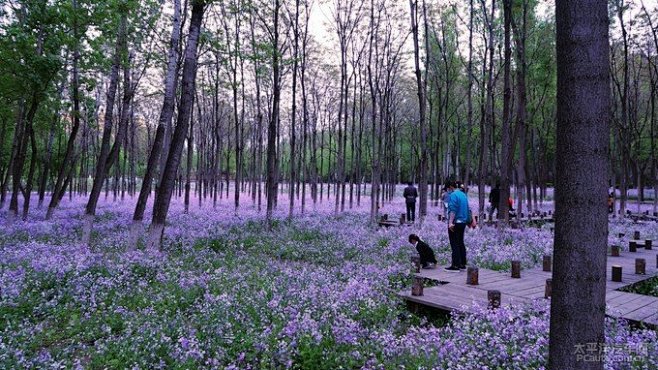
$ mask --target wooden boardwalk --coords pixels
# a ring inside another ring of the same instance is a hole
[[[436,269],[422,269],[415,276],[440,282],[439,286],[425,287],[422,296],[412,296],[410,290],[398,293],[406,300],[417,304],[454,312],[467,312],[474,302],[484,306],[488,305],[487,290],[497,290],[501,292],[501,305],[510,305],[527,302],[534,299],[544,299],[546,279],[552,278],[552,273],[543,271],[541,266],[535,268],[522,270],[520,279],[511,277],[511,272],[502,272],[479,268],[479,285],[466,285],[466,271],[449,272],[440,267]],[[638,242],[637,252],[622,251],[619,257],[607,256],[607,281],[606,290],[607,316],[621,318],[636,322],[641,322],[649,326],[658,327],[658,297],[654,297],[619,291],[619,289],[658,275],[658,249],[654,241],[652,250],[645,250],[643,240]],[[612,265],[622,266],[622,282],[612,282],[611,277]],[[635,274],[636,258],[643,258],[646,262],[646,275]]]

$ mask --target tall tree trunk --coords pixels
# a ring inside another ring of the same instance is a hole
[[[185,214],[189,213],[191,183],[192,169],[193,165],[194,147],[194,114],[193,110],[194,104],[194,95],[191,103],[190,116],[189,131],[187,135],[187,148],[185,181],[184,200],[184,212]],[[236,181],[236,189],[239,187]],[[197,185],[198,183],[198,176],[197,178]]]
[[[427,135],[427,126],[425,116],[426,112],[426,101],[425,97],[426,89],[426,78],[423,82],[420,67],[419,32],[418,27],[418,0],[409,0],[411,17],[411,25],[414,47],[414,54],[415,72],[417,88],[417,93],[419,101],[420,155],[420,159],[418,172],[419,194],[419,209],[420,223],[423,223],[427,213],[427,188],[427,164],[428,160]],[[425,20],[425,30],[426,46],[429,46],[425,4],[423,0],[423,13]],[[427,71],[428,63],[426,59],[425,67]],[[429,58],[429,53],[426,51],[426,58]]]
[[[379,29],[379,18],[375,18],[375,1],[371,0],[370,13],[370,28],[369,47],[367,71],[368,75],[368,81],[371,98],[371,149],[372,153],[371,158],[371,198],[370,217],[372,223],[376,222],[379,211],[379,205],[378,196],[380,175],[381,133],[381,126],[377,122],[377,96],[375,76],[377,72],[377,65],[373,66],[373,62],[377,64],[378,55],[372,55],[377,47],[376,33]]]
[[[472,151],[470,147],[473,123],[473,106],[472,102],[473,78],[473,23],[474,13],[473,0],[469,0],[469,35],[468,68],[467,66],[468,80],[467,105],[467,132],[468,130],[466,149],[466,162],[469,167],[464,178],[464,182],[467,187],[470,183],[470,167],[472,158]]]
[[[296,100],[297,86],[299,38],[299,0],[295,0],[295,10],[293,30],[294,35],[293,46],[292,89],[292,104],[291,121],[290,154],[289,205],[289,218],[292,219],[294,210],[296,173],[295,157],[296,149],[296,126],[297,104]]]
[[[42,206],[45,198],[45,194],[47,186],[47,182],[50,174],[50,169],[52,162],[53,147],[54,143],[56,128],[59,121],[61,107],[59,103],[57,103],[57,107],[53,116],[49,132],[48,139],[46,146],[46,156],[40,178],[39,183],[39,192],[38,207]],[[65,77],[61,82],[57,92],[58,101],[61,101],[64,85]]]
[[[273,213],[276,201],[278,183],[277,174],[277,145],[279,117],[280,91],[279,41],[279,18],[280,4],[279,0],[275,0],[274,10],[272,50],[273,95],[271,120],[268,125],[267,156],[267,200],[266,219],[269,227],[272,227]]]
[[[305,16],[304,21],[304,29],[302,43],[300,74],[300,81],[302,92],[302,105],[303,127],[303,141],[302,150],[303,176],[302,187],[301,210],[302,215],[305,211],[306,203],[306,190],[310,175],[308,160],[307,158],[308,154],[308,127],[309,123],[308,104],[308,98],[306,84],[307,47],[308,39],[308,31],[310,11],[309,4],[304,1],[304,12]]]
[[[100,153],[98,157],[91,193],[85,209],[82,243],[86,245],[90,243],[92,230],[98,201],[102,188],[103,184],[110,169],[113,156],[111,154],[111,135],[113,123],[113,115],[122,52],[126,50],[125,46],[127,15],[124,13],[121,17],[117,40],[110,73],[110,81],[107,93],[104,120],[104,125]],[[115,145],[121,142],[117,140],[121,130],[119,129],[115,141]]]
[[[512,19],[512,25],[515,35],[517,66],[517,99],[516,106],[517,110],[516,117],[515,139],[519,139],[519,160],[517,170],[518,179],[517,186],[518,191],[517,212],[520,215],[523,211],[524,191],[528,177],[526,161],[527,119],[526,66],[526,55],[525,51],[526,43],[527,12],[528,0],[521,0],[521,15],[520,24]],[[514,143],[512,143],[512,149],[514,149]],[[530,196],[529,190],[527,195]]]
[[[504,26],[504,87],[503,110],[501,129],[501,150],[502,156],[501,160],[500,183],[500,193],[498,209],[498,219],[503,220],[506,224],[509,220],[509,211],[508,200],[511,196],[510,187],[512,173],[514,153],[514,147],[511,124],[511,101],[512,97],[511,84],[511,42],[510,37],[511,33],[512,13],[512,0],[503,0]]]
[[[605,313],[606,257],[608,239],[607,194],[607,157],[609,141],[610,94],[608,29],[609,25],[607,3],[593,0],[556,0],[557,110],[556,167],[560,169],[556,174],[556,196],[553,289],[550,320],[549,369],[603,369],[603,360],[579,357],[578,347],[597,342],[597,348],[605,345],[604,326]]]
[[[190,119],[195,88],[195,82],[197,67],[197,46],[206,5],[205,0],[192,0],[192,10],[187,43],[185,51],[181,85],[181,97],[178,110],[177,124],[175,128],[161,181],[154,204],[152,222],[149,229],[147,240],[147,250],[153,250],[161,246],[166,219],[174,187],[181,158],[183,146]]]
[[[6,188],[11,176],[12,184],[12,192],[9,209],[14,218],[17,214],[18,210],[17,197],[18,186],[21,183],[16,183],[16,172],[15,168],[17,165],[20,150],[25,137],[25,101],[22,97],[18,103],[16,123],[13,137],[9,165],[3,184],[2,195],[0,201],[0,205],[4,204],[6,193]],[[20,174],[17,180],[20,181]],[[22,174],[22,168],[20,173]]]
[[[160,114],[154,140],[148,159],[146,170],[142,182],[142,184],[133,215],[133,222],[131,226],[129,249],[135,249],[142,230],[142,223],[149,195],[150,195],[153,181],[157,172],[164,144],[166,127],[170,125],[173,117],[177,84],[178,48],[180,41],[180,28],[181,6],[180,0],[174,0],[174,9],[172,31],[169,47],[167,70],[164,82],[165,86],[163,104]]]
[[[622,33],[623,49],[624,62],[623,67],[623,90],[620,97],[621,101],[620,147],[622,153],[620,167],[621,165],[621,184],[620,189],[621,193],[620,200],[620,211],[621,217],[625,216],[626,208],[629,173],[631,144],[630,141],[629,107],[628,103],[629,99],[629,64],[628,39],[627,32],[624,20],[624,15],[626,8],[624,0],[618,0],[617,5],[617,15],[619,20]]]
[[[493,124],[494,84],[493,73],[494,65],[493,61],[494,55],[494,47],[493,16],[495,15],[496,1],[492,0],[491,7],[491,13],[487,19],[488,37],[488,42],[489,66],[488,70],[483,66],[487,72],[487,77],[486,88],[487,94],[484,108],[484,112],[483,126],[480,130],[480,157],[478,167],[479,178],[478,182],[479,214],[484,214],[485,190],[485,185],[488,173],[487,152],[489,148],[489,136],[493,131]],[[483,2],[483,14],[488,15]]]
[[[23,213],[22,218],[25,222],[28,216],[33,185],[34,175],[36,169],[38,157],[37,151],[38,151],[34,130],[31,124],[28,128],[31,148],[31,157],[29,170],[27,179],[23,195],[24,196]]]

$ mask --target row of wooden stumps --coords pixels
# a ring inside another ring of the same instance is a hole
[[[640,231],[636,230],[633,233],[633,239],[636,240],[640,240],[641,234],[640,236]],[[618,237],[620,238],[624,238],[625,237],[625,233],[618,233]]]
[[[640,240],[640,232],[635,230],[633,235],[634,239],[629,241],[629,252],[636,253],[638,248],[642,244]],[[646,274],[646,260],[643,258],[635,258],[635,274],[643,275]],[[617,265],[613,265],[612,268],[611,280],[614,282],[622,282],[622,266]],[[619,245],[613,245],[611,248],[611,257],[619,257],[621,253],[621,249]],[[645,250],[652,250],[653,243],[651,239],[646,239],[643,244]],[[622,238],[626,235],[623,233],[619,233],[619,238]],[[656,266],[658,269],[658,253],[656,256]]]
[[[530,217],[539,217],[540,219],[547,218],[552,215],[552,211],[550,210],[546,212],[542,212],[536,211],[527,215]],[[483,220],[487,220],[487,216],[488,217],[486,213],[482,214]],[[519,215],[522,219],[525,215],[522,211]]]
[[[383,214],[385,215],[380,216],[379,223],[378,221],[379,226],[389,227],[392,226],[401,226],[407,224],[406,220],[406,216],[405,214],[401,214],[399,220],[399,224],[392,220],[389,220],[389,215],[387,214]]]
[[[466,285],[479,285],[479,269],[475,266],[470,266],[467,268],[466,281]],[[501,292],[497,290],[488,290],[488,304],[489,308],[496,308],[500,307],[501,297]],[[412,296],[423,296],[423,282],[424,278],[416,276],[412,285]],[[511,263],[511,277],[521,279],[521,261],[513,260]],[[543,258],[543,271],[548,272],[552,272],[552,257],[546,254]],[[545,298],[550,298],[552,294],[552,278],[547,278],[545,284]],[[420,273],[420,258],[414,255],[411,260],[416,272]]]
[[[442,215],[438,215],[438,221],[443,222],[447,222],[448,220],[448,218]],[[474,220],[475,218],[476,223],[479,223],[479,215],[473,215]],[[486,220],[486,212],[483,216],[483,219]]]

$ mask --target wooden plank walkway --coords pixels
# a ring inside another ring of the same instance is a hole
[[[502,299],[501,305],[529,302],[534,299],[544,299],[546,279],[552,278],[552,273],[543,271],[541,266],[521,271],[521,279],[511,278],[511,272],[502,272],[479,268],[479,285],[466,285],[466,271],[448,272],[442,268],[422,270],[414,275],[443,283],[437,286],[425,287],[423,296],[412,296],[410,289],[397,294],[404,299],[417,304],[455,312],[467,312],[474,302],[484,306],[488,305],[487,290],[500,290]],[[658,298],[644,295],[619,291],[619,289],[658,275],[658,247],[654,241],[652,250],[645,250],[643,240],[638,240],[637,252],[622,251],[619,257],[608,256],[607,267],[606,301],[607,305],[606,314],[611,317],[625,319],[658,328]],[[622,282],[612,282],[611,277],[612,265],[622,266]],[[643,258],[646,262],[645,275],[635,274],[636,258]]]

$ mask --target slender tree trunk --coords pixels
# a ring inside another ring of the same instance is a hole
[[[11,175],[12,185],[12,192],[9,209],[13,217],[16,217],[18,211],[17,196],[18,186],[20,183],[16,183],[16,172],[15,168],[19,159],[19,153],[25,137],[25,102],[22,97],[18,104],[16,126],[14,129],[9,165],[3,185],[1,203],[4,204],[6,193],[6,187],[9,182]],[[19,173],[18,180],[20,182],[20,174],[22,174],[22,168]]]
[[[108,172],[111,168],[112,158],[110,143],[113,123],[113,114],[122,52],[126,50],[125,46],[127,15],[124,13],[121,18],[113,60],[110,75],[110,81],[107,93],[104,120],[104,125],[100,152],[97,163],[92,189],[85,211],[82,242],[87,246],[90,242],[94,218],[99,197]],[[115,145],[120,142],[116,136]],[[121,132],[120,128],[117,132]]]
[[[419,193],[419,210],[420,222],[422,225],[427,213],[427,163],[428,159],[427,136],[427,128],[425,116],[426,106],[425,94],[426,90],[426,79],[423,81],[420,69],[419,31],[418,28],[418,0],[409,0],[411,12],[411,25],[414,47],[414,52],[415,72],[417,87],[417,93],[419,101],[420,152],[420,160],[418,173]],[[423,1],[423,11],[425,18],[425,38],[428,39],[425,5]],[[426,60],[425,66],[427,70],[428,64]],[[426,45],[430,45],[428,41]]]
[[[296,126],[297,104],[296,100],[297,86],[299,38],[299,0],[295,0],[295,10],[293,30],[294,34],[293,46],[292,89],[292,104],[291,121],[290,154],[289,204],[289,218],[292,219],[294,210],[296,173],[295,157],[296,149]]]
[[[49,131],[48,140],[46,146],[46,155],[42,171],[39,182],[39,192],[38,207],[42,206],[45,198],[45,194],[47,186],[47,182],[50,174],[50,169],[52,162],[53,147],[54,143],[56,127],[59,121],[60,111],[60,105],[58,103]],[[64,87],[64,79],[58,89],[58,95],[60,101]]]
[[[27,220],[30,204],[32,190],[33,186],[34,174],[36,169],[38,157],[37,151],[38,151],[34,130],[31,124],[28,128],[31,148],[31,157],[29,170],[24,192],[23,194],[24,198],[23,211],[22,220]]]
[[[467,132],[468,130],[466,149],[466,162],[470,170],[471,163],[472,150],[470,149],[473,123],[473,106],[472,101],[473,79],[473,21],[474,15],[473,0],[469,0],[469,35],[468,68],[467,66],[468,80],[467,105]],[[467,187],[470,182],[470,171],[468,169],[464,178],[464,182]]]
[[[494,65],[493,61],[494,53],[494,44],[493,19],[488,19],[487,25],[488,29],[488,35],[489,67],[487,73],[487,78],[486,87],[487,93],[484,112],[483,126],[480,131],[480,158],[478,167],[479,177],[478,189],[479,203],[479,214],[484,214],[485,190],[485,184],[488,173],[487,153],[490,133],[493,131],[493,120],[494,88],[493,73]],[[492,0],[491,9],[491,18],[495,14],[496,2]],[[486,8],[483,5],[483,14],[487,14]]]
[[[190,194],[191,186],[191,180],[193,163],[194,149],[194,116],[193,112],[194,102],[194,95],[191,103],[190,116],[189,131],[187,137],[187,158],[185,179],[184,202],[184,212],[185,214],[189,213]],[[239,188],[236,182],[236,189]],[[197,185],[198,183],[198,177],[197,179]]]
[[[178,110],[177,124],[175,129],[163,174],[162,175],[161,185],[158,189],[156,199],[154,203],[152,222],[149,229],[147,241],[147,250],[153,250],[161,246],[166,219],[174,187],[181,158],[182,150],[190,119],[195,88],[195,82],[197,67],[197,46],[206,5],[204,0],[192,0],[192,10],[187,43],[185,52],[181,85],[181,97]]]
[[[272,226],[273,216],[273,212],[276,201],[277,189],[277,162],[276,158],[279,117],[280,91],[279,40],[279,16],[280,4],[279,0],[275,0],[274,10],[273,31],[273,49],[272,53],[273,85],[273,91],[272,112],[270,121],[268,127],[267,154],[267,199],[266,220],[270,228]]]
[[[171,125],[174,111],[175,97],[177,85],[178,47],[180,40],[180,27],[181,5],[180,0],[174,0],[174,9],[172,30],[172,34],[170,40],[167,70],[164,82],[165,87],[163,105],[160,114],[153,144],[149,155],[146,169],[135,209],[133,215],[133,222],[131,227],[129,249],[135,249],[142,230],[142,223],[148,199],[150,195],[153,182],[157,173],[164,144],[166,127]]]

